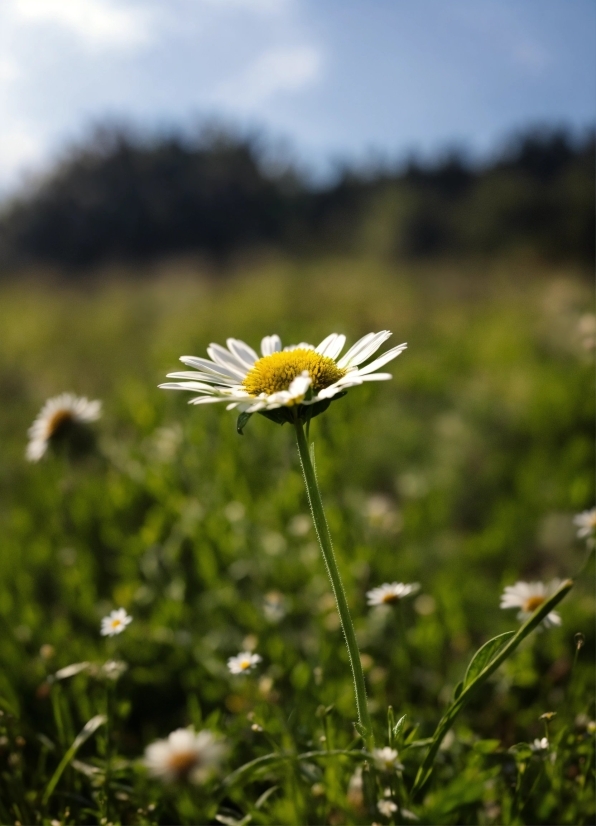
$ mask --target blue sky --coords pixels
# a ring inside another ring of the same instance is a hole
[[[190,130],[205,117],[217,117],[242,128],[260,128],[312,170],[323,173],[344,159],[363,161],[375,155],[397,159],[413,151],[426,154],[457,145],[479,156],[493,150],[509,132],[531,124],[564,123],[581,130],[596,121],[596,2],[592,0],[1,0],[0,11],[0,190],[6,192],[18,186],[25,174],[41,172],[70,143],[83,137],[91,126],[111,119],[154,129],[176,125]]]

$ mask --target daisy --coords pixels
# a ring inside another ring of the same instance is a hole
[[[587,538],[592,536],[596,531],[596,507],[582,512],[574,517],[573,521],[577,528],[577,538]]]
[[[417,583],[404,584],[404,583],[393,582],[392,584],[386,583],[367,592],[368,606],[375,606],[395,603],[403,598],[418,592],[421,586]]]
[[[37,462],[44,456],[50,443],[58,441],[74,428],[86,425],[90,422],[95,421],[101,416],[101,402],[97,400],[91,401],[84,397],[78,397],[71,393],[63,393],[58,396],[48,399],[28,431],[29,439],[26,452],[26,458],[32,462]]]
[[[102,619],[101,624],[101,636],[113,636],[121,633],[132,621],[132,617],[128,615],[124,608],[119,608],[121,609],[114,610],[107,616]]]
[[[406,349],[406,343],[396,346],[366,365],[362,366],[392,334],[388,330],[365,335],[340,358],[346,339],[344,335],[333,333],[328,336],[316,347],[305,342],[283,348],[278,335],[265,336],[261,342],[261,357],[243,341],[231,338],[227,339],[227,348],[213,343],[206,349],[211,360],[192,356],[184,356],[179,360],[192,370],[168,374],[168,378],[181,380],[160,385],[164,389],[186,390],[196,394],[190,404],[226,402],[229,410],[235,409],[242,414],[262,413],[280,423],[296,420],[292,412],[280,408],[297,408],[298,419],[306,416],[305,407],[311,407],[310,414],[314,416],[323,411],[334,397],[344,394],[347,389],[371,381],[392,379],[391,373],[375,372]]]
[[[378,801],[377,808],[385,817],[390,818],[395,811],[396,813],[398,806],[391,800],[383,799]]]
[[[526,582],[518,581],[515,585],[506,587],[501,597],[500,608],[519,608],[518,619],[525,622],[559,587],[561,583],[557,578],[547,585],[541,582]],[[557,626],[561,625],[561,616],[554,611],[548,614],[542,622],[546,627]]]
[[[262,661],[262,657],[257,654],[244,651],[238,654],[237,656],[229,658],[227,664],[228,668],[232,674],[238,674],[247,673],[253,670],[256,665]]]
[[[545,737],[541,738],[536,738],[530,745],[531,750],[534,752],[541,752],[547,750],[549,747],[549,743],[548,738]]]
[[[380,749],[374,749],[372,753],[375,765],[379,771],[390,772],[403,769],[403,765],[398,761],[398,753],[396,750],[389,747],[385,747]]]
[[[187,780],[194,784],[203,783],[218,766],[225,752],[225,745],[218,741],[212,733],[206,730],[197,733],[191,728],[181,728],[171,732],[167,739],[158,740],[146,748],[144,761],[150,773],[166,782],[173,782],[179,780]]]

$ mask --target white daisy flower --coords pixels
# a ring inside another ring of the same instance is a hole
[[[132,617],[128,615],[124,608],[119,608],[121,609],[114,610],[107,616],[102,619],[101,624],[101,636],[113,636],[121,633],[132,621]]]
[[[577,528],[577,538],[588,538],[594,535],[596,531],[596,507],[582,512],[574,517],[573,521]]]
[[[231,338],[227,339],[227,348],[212,343],[207,349],[210,359],[184,355],[180,360],[193,370],[168,374],[168,378],[181,380],[160,385],[164,389],[186,390],[197,394],[189,403],[194,404],[226,402],[228,410],[235,409],[240,413],[251,414],[257,412],[266,413],[283,408],[319,405],[311,410],[311,416],[323,411],[334,397],[350,388],[368,381],[388,380],[392,374],[375,371],[398,356],[406,347],[406,343],[396,346],[366,365],[362,366],[392,334],[388,330],[365,335],[340,358],[346,339],[344,335],[333,333],[328,336],[316,347],[305,342],[283,348],[278,335],[265,336],[261,342],[261,357],[243,341]],[[269,417],[281,423],[294,420],[290,411],[282,411]]]
[[[501,597],[500,607],[504,609],[511,608],[519,608],[518,619],[524,623],[559,587],[561,583],[557,578],[547,585],[541,582],[528,582],[518,581],[515,585],[506,587]],[[558,612],[552,611],[543,619],[543,624],[548,627],[561,625],[562,620]]]
[[[255,653],[244,651],[233,657],[229,658],[227,664],[228,668],[232,674],[238,674],[247,673],[251,671],[262,661],[262,657]]]
[[[28,431],[29,439],[26,451],[26,458],[32,462],[37,462],[44,456],[50,443],[61,438],[74,426],[87,424],[98,419],[101,414],[101,402],[97,400],[91,401],[84,397],[78,397],[71,393],[63,393],[55,397],[48,399]]]
[[[395,811],[396,813],[398,806],[391,800],[387,799],[383,799],[377,802],[377,807],[381,814],[388,818],[390,818]]]
[[[367,592],[367,602],[369,606],[375,606],[395,603],[408,596],[418,592],[421,586],[417,583],[403,584],[405,583],[392,582],[394,583],[386,583]]]
[[[374,749],[372,753],[376,768],[381,771],[388,772],[392,772],[403,769],[403,765],[398,761],[398,753],[396,750],[388,747]]]
[[[534,752],[541,752],[547,750],[549,747],[549,743],[548,738],[545,737],[541,738],[536,738],[530,745],[531,750]]]
[[[152,775],[166,782],[173,782],[179,780],[187,780],[191,783],[198,784],[205,782],[218,767],[225,753],[225,747],[210,731],[204,730],[197,733],[191,728],[181,728],[171,732],[167,739],[159,740],[148,746],[145,752],[144,763]]]

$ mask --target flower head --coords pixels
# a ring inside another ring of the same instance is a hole
[[[403,769],[403,765],[398,761],[398,753],[396,750],[389,747],[385,747],[380,749],[374,749],[372,752],[376,768],[381,771],[388,772],[393,772]]]
[[[181,728],[171,732],[167,739],[159,740],[148,746],[145,752],[145,764],[153,776],[168,782],[187,780],[191,783],[198,784],[205,782],[211,773],[216,770],[225,752],[225,745],[218,741],[212,733],[206,730],[197,733],[191,728]]]
[[[392,583],[386,583],[367,592],[367,601],[369,606],[375,606],[395,603],[407,596],[417,593],[420,587],[418,583],[413,583],[407,584],[394,582]]]
[[[238,674],[247,673],[251,671],[262,661],[262,657],[255,653],[244,651],[233,657],[229,658],[227,664],[229,671],[233,674]]]
[[[327,407],[331,400],[348,389],[368,381],[391,379],[391,374],[375,371],[399,355],[406,348],[406,344],[398,345],[365,366],[361,367],[391,335],[387,330],[365,335],[340,358],[347,337],[334,333],[328,336],[316,347],[305,342],[284,348],[278,335],[265,336],[261,343],[261,357],[243,341],[231,338],[227,340],[227,348],[212,343],[207,350],[210,359],[183,355],[180,360],[193,370],[168,374],[168,378],[182,380],[159,385],[164,389],[180,389],[196,393],[190,404],[226,402],[228,410],[235,409],[244,414],[279,412],[268,416],[281,423],[294,420],[293,413],[282,408],[296,408],[297,417],[305,416],[306,407],[311,407],[310,415],[316,415]]]
[[[389,818],[393,813],[397,811],[397,806],[392,800],[388,799],[382,799],[378,801],[377,806],[378,810],[386,817]]]
[[[596,532],[596,507],[584,511],[574,517],[573,522],[578,527],[577,534],[578,538],[591,538]]]
[[[519,608],[518,619],[525,622],[560,586],[560,580],[555,579],[546,585],[541,582],[528,582],[518,581],[515,585],[506,587],[501,597],[500,608]],[[561,616],[553,610],[543,619],[543,624],[548,627],[561,625]]]
[[[536,738],[530,745],[531,750],[534,752],[543,752],[549,748],[549,743],[548,738],[544,737],[542,738]]]
[[[50,444],[55,443],[75,434],[81,435],[81,432],[88,423],[97,420],[101,414],[101,401],[91,401],[84,397],[78,397],[71,393],[63,393],[46,401],[40,412],[28,431],[29,439],[26,452],[26,458],[32,462],[37,462],[44,456]]]
[[[114,610],[107,616],[102,619],[101,624],[101,636],[113,636],[121,633],[132,621],[132,617],[128,615],[124,608],[119,608],[121,609]]]

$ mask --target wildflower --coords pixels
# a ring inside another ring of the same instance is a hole
[[[204,730],[197,733],[191,728],[181,728],[171,732],[167,739],[158,740],[146,748],[144,761],[150,773],[166,782],[186,780],[194,784],[204,783],[211,773],[216,770],[225,752],[225,746],[215,738],[212,732]]]
[[[367,592],[368,606],[375,606],[396,603],[401,599],[417,592],[420,587],[418,583],[413,583],[407,584],[395,582],[390,584],[386,583]]]
[[[576,515],[573,520],[578,529],[577,532],[577,537],[581,539],[592,537],[596,531],[596,507],[595,507]]]
[[[91,401],[84,397],[78,397],[71,393],[63,393],[46,401],[40,412],[28,431],[29,441],[26,451],[26,458],[32,462],[37,462],[44,456],[50,444],[59,442],[68,435],[83,435],[83,429],[89,423],[98,419],[101,414],[101,401]]]
[[[113,636],[121,633],[132,621],[132,617],[128,615],[124,607],[117,610],[114,610],[107,616],[102,619],[101,624],[101,636]]]
[[[232,674],[240,674],[252,671],[256,665],[262,661],[261,655],[244,651],[233,657],[229,658],[227,664],[228,668]]]
[[[531,750],[536,753],[547,750],[549,746],[549,742],[547,738],[543,737],[544,738],[536,738],[530,745]]]
[[[389,818],[393,813],[397,811],[397,805],[391,800],[383,799],[377,802],[377,806],[378,810],[386,817]]]
[[[505,609],[515,607],[521,608],[517,616],[519,620],[526,621],[560,586],[560,580],[554,579],[548,586],[541,582],[528,582],[519,581],[513,586],[507,586],[501,597],[500,607]],[[560,615],[553,610],[544,618],[543,623],[547,627],[562,625]]]
[[[116,660],[107,660],[102,666],[99,672],[100,676],[104,677],[111,680],[116,681],[125,673],[128,667],[125,662]]]
[[[227,402],[227,409],[247,414],[258,412],[266,414],[281,408],[297,408],[297,418],[305,418],[305,407],[319,405],[310,411],[311,415],[316,415],[326,409],[331,400],[348,389],[366,382],[391,379],[391,374],[375,371],[399,355],[406,347],[406,343],[396,346],[365,366],[361,367],[392,334],[387,331],[366,334],[339,359],[347,337],[333,332],[316,347],[305,342],[284,348],[278,335],[265,336],[261,342],[261,357],[245,342],[231,338],[227,339],[227,349],[217,344],[212,344],[206,349],[211,360],[185,355],[180,360],[193,370],[168,374],[168,378],[182,380],[160,385],[162,389],[179,389],[193,392],[197,395],[189,403],[196,404]],[[288,410],[267,416],[280,423],[294,421],[295,417]]]
[[[374,749],[372,753],[376,767],[381,771],[390,772],[403,769],[403,765],[398,761],[398,753],[396,750],[389,747],[385,747],[380,749]]]

